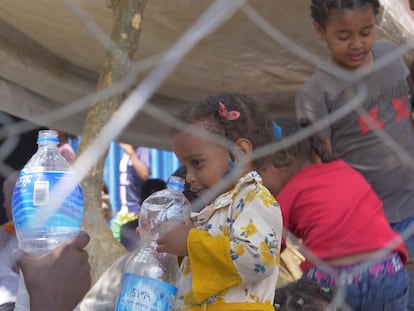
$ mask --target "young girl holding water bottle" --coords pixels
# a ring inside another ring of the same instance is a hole
[[[272,122],[265,111],[250,98],[234,94],[225,94],[208,98],[200,103],[191,105],[177,117],[185,125],[173,134],[173,142],[174,152],[187,169],[186,179],[191,185],[191,189],[207,204],[199,211],[192,214],[192,223],[180,225],[157,240],[158,251],[172,253],[185,257],[181,266],[181,273],[177,285],[178,289],[176,309],[191,310],[274,310],[272,305],[279,268],[280,247],[282,231],[282,219],[279,206],[270,193],[262,184],[261,177],[255,170],[264,164],[264,158],[253,158],[255,149],[275,141]]]

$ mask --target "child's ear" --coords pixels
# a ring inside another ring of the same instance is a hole
[[[235,141],[234,146],[234,153],[235,161],[238,162],[250,162],[250,161],[252,157],[253,147],[251,143],[248,139],[244,138],[240,138]]]
[[[319,39],[324,41],[326,37],[325,34],[326,34],[325,31],[324,27],[322,25],[315,21],[313,21],[313,23],[314,29]]]

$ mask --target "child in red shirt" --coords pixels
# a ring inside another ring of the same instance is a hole
[[[380,310],[389,305],[391,310],[404,310],[407,303],[408,280],[404,265],[407,259],[407,251],[399,235],[391,229],[384,213],[382,203],[363,176],[344,162],[337,159],[329,153],[317,134],[275,154],[278,161],[268,162],[260,172],[265,186],[276,196],[282,211],[284,227],[297,237],[303,240],[303,244],[309,252],[305,253],[306,260],[302,264],[303,278],[315,281],[322,286],[332,288],[342,285],[346,285],[346,301],[353,310],[373,311]],[[301,128],[294,119],[280,118],[276,122],[281,126],[284,139]],[[320,265],[319,259],[326,265]],[[276,165],[284,162],[285,166]]]

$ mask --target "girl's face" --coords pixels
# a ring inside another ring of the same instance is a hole
[[[320,39],[326,41],[331,54],[329,61],[333,64],[347,70],[353,70],[370,65],[373,61],[371,50],[375,40],[375,17],[373,9],[371,5],[367,5],[366,7],[354,10],[353,9],[333,10],[329,13],[329,18],[324,28],[316,22],[314,23],[315,29]]]
[[[226,171],[228,171],[230,167],[229,165],[230,157],[228,149],[221,146],[201,137],[192,135],[186,132],[180,132],[173,138],[173,151],[186,168],[187,170],[186,180],[191,186],[191,190],[200,196],[217,183],[221,181]]]

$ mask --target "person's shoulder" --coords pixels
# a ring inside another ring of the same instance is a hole
[[[316,68],[310,76],[309,78],[304,85],[304,87],[313,85],[323,83],[325,80],[330,79],[330,75],[324,71],[318,68]]]
[[[385,39],[379,39],[374,42],[374,48],[375,46],[379,47],[392,48],[397,48],[397,45],[390,41]]]
[[[148,151],[151,149],[147,147],[139,146],[141,147],[138,147],[134,150],[138,151],[142,151],[140,152],[144,151]]]
[[[394,56],[388,60],[380,69],[384,71],[382,72],[387,72],[386,78],[395,79],[400,75],[402,76],[400,77],[406,79],[409,74],[409,70],[403,58],[402,53],[399,49],[399,46],[389,41],[385,40],[377,40],[374,44],[372,51],[374,58],[374,63],[381,60],[386,58],[390,55]],[[384,75],[374,70],[371,74],[374,76],[377,75]]]
[[[380,55],[380,56],[392,51],[394,51],[399,48],[398,47],[398,46],[390,41],[386,40],[377,40],[374,42],[373,49],[375,55]]]
[[[331,82],[327,77],[327,74],[319,69],[316,69],[310,77],[298,90],[295,97],[295,104],[298,109],[307,103],[323,102],[324,94],[327,90],[326,86]]]
[[[327,84],[332,82],[333,77],[323,70],[316,68],[309,78],[303,85],[299,91],[299,93],[313,93],[325,89]]]
[[[150,148],[146,147],[139,147],[135,149],[135,153],[138,155],[140,155],[149,154],[150,152]]]

